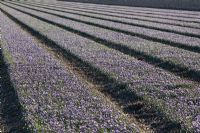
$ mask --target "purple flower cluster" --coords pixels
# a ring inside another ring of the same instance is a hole
[[[194,121],[192,121],[193,127],[197,130],[195,131],[200,132],[200,127],[199,129],[200,125],[200,115],[197,115],[194,119]]]

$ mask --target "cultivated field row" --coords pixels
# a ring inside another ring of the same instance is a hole
[[[104,10],[100,12],[98,11],[94,11],[97,9],[90,10],[89,11],[87,7],[87,10],[82,10],[86,8],[82,8],[78,7],[78,9],[76,8],[71,8],[74,7],[70,5],[70,7],[59,6],[41,3],[42,4],[38,4],[41,6],[42,5],[48,5],[48,7],[59,7],[59,9],[70,9],[76,11],[86,12],[88,13],[99,14],[108,16],[112,16],[124,18],[135,20],[139,20],[144,21],[157,23],[173,25],[184,27],[199,28],[199,27],[198,23],[194,23],[181,21],[180,22],[178,21],[166,19],[155,18],[147,17],[143,17],[139,15],[134,16],[132,15],[128,15],[117,13],[104,12],[106,11]],[[35,4],[37,4],[36,2]]]
[[[143,14],[139,15],[141,14],[133,15],[134,14],[128,15],[122,14],[114,12],[115,13],[110,13],[105,11],[107,10],[97,11],[99,9],[88,10],[90,9],[83,9],[85,10],[78,8],[80,7],[74,7],[70,5],[70,7],[58,6],[53,5],[49,4],[45,4],[41,3],[42,4],[26,2],[26,4],[33,5],[31,4],[35,4],[35,6],[43,7],[43,9],[45,5],[49,5],[44,8],[48,9],[52,9],[59,8],[56,10],[60,11],[64,11],[62,10],[64,9],[68,9],[68,14],[70,10],[71,12],[69,13],[75,13],[79,14],[82,13],[82,15],[91,15],[88,17],[101,17],[101,19],[108,19],[111,21],[116,21],[123,22],[129,24],[133,24],[131,25],[138,24],[133,22],[138,22],[133,20],[141,20],[140,22],[142,23],[144,21],[150,22],[154,22],[153,25],[156,22],[166,24],[164,23],[170,24],[171,21],[171,25],[176,25],[184,27],[185,26],[191,27],[193,25],[192,29],[193,28],[198,28],[200,21],[194,22],[192,22],[194,19],[189,18],[187,22],[187,20],[180,20],[182,19],[175,20],[168,18],[162,18],[156,17],[158,18],[147,17],[143,16]],[[149,25],[153,23],[151,23],[147,24]],[[67,10],[63,10],[65,11]],[[167,23],[168,22],[170,23]]]
[[[20,120],[23,115],[26,122],[24,126],[28,126],[31,130],[33,127],[33,132],[41,132],[40,130],[47,132],[88,132],[86,131],[94,132],[108,129],[109,130],[115,130],[121,132],[136,132],[141,131],[129,120],[127,120],[127,116],[119,110],[104,97],[100,94],[92,89],[95,86],[92,86],[72,72],[71,66],[57,59],[56,56],[44,48],[43,44],[39,43],[32,37],[1,13],[1,23],[3,38],[7,42],[2,42],[3,51],[6,60],[9,65],[11,78],[14,83],[22,107],[17,110],[10,110],[10,112],[17,113],[20,117],[15,119],[19,123],[10,123],[14,118],[10,118],[6,121],[9,126],[8,131],[29,132],[22,128],[20,124],[24,124]],[[19,113],[23,110],[23,114]]]
[[[135,9],[133,10],[121,10],[117,8],[107,7],[100,7],[97,5],[95,5],[99,7],[97,8],[94,7],[96,6],[90,7],[92,6],[83,5],[83,6],[76,4],[64,4],[64,7],[62,2],[62,4],[54,4],[56,3],[52,4],[55,6],[56,5],[63,7],[67,8],[65,7],[67,6],[74,7],[82,9],[91,9],[92,11],[96,10],[97,11],[112,13],[117,13],[127,15],[134,15],[138,16],[139,15],[148,17],[152,18],[156,17],[154,18],[172,19],[177,20],[182,20],[191,21],[190,18],[196,19],[193,21],[199,21],[200,17],[200,16],[197,15],[200,15],[200,14],[193,15],[189,14],[189,15],[186,14],[182,15],[184,14],[168,13],[170,12],[166,13],[161,13],[157,11],[157,12],[142,11],[140,10]],[[162,16],[165,15],[166,17]]]
[[[91,131],[107,129],[112,131],[127,132],[148,131],[153,130],[158,132],[170,130],[173,131],[199,131],[199,111],[200,109],[199,100],[200,62],[199,64],[200,39],[199,35],[200,29],[189,26],[190,20],[194,20],[194,23],[200,23],[196,14],[179,15],[177,10],[177,16],[166,13],[172,23],[171,24],[150,22],[125,18],[115,15],[126,12],[119,9],[120,13],[114,12],[108,15],[102,13],[110,10],[100,11],[103,7],[80,10],[76,10],[77,6],[71,3],[67,4],[57,3],[40,3],[24,1],[1,2],[2,33],[6,42],[2,46],[8,55],[7,63],[10,64],[11,81],[15,81],[16,91],[19,96],[19,101],[26,113],[24,118],[28,127],[49,129],[60,132],[72,130],[72,132],[81,131]],[[146,19],[150,15],[159,17],[163,14],[149,13],[142,11],[136,12]],[[7,18],[11,19],[16,23],[26,30],[25,32]],[[103,117],[103,111],[110,116],[107,118]],[[183,26],[173,25],[173,21]],[[67,101],[65,97],[71,97]],[[55,117],[52,121],[51,115]],[[93,110],[94,115],[90,115]],[[129,118],[123,114],[128,114]],[[85,4],[79,6],[88,6]],[[34,79],[37,79],[35,84]],[[77,124],[76,122],[82,120]]]
[[[60,2],[52,0],[47,2],[55,5],[57,4],[60,5],[69,5],[69,4],[74,6],[76,5],[88,7],[98,7],[98,9],[104,8],[103,9],[107,8],[105,9],[120,10],[124,10],[129,12],[137,10],[140,11],[145,11],[149,14],[154,13],[156,12],[157,14],[160,13],[174,14],[189,15],[197,15],[195,16],[199,15],[199,12],[195,11],[178,10],[161,9],[152,8],[138,7],[132,7],[124,6],[108,5],[98,4],[86,3],[70,2],[66,2],[58,1]],[[40,2],[45,3],[45,1],[37,0],[37,2]]]
[[[162,63],[160,67],[169,67],[165,69],[170,69],[172,72],[171,68],[173,67],[180,70],[176,72],[182,75],[184,74],[179,72],[184,71],[188,73],[184,75],[187,76],[191,78],[197,78],[196,80],[200,79],[199,76],[199,54],[181,49],[179,48],[169,46],[165,44],[159,43],[157,43],[136,37],[132,35],[124,35],[118,32],[110,30],[108,30],[105,28],[99,28],[94,25],[86,24],[85,23],[81,24],[81,23],[73,20],[69,20],[64,17],[68,17],[67,15],[59,13],[59,12],[56,14],[53,12],[55,15],[48,15],[52,12],[50,11],[45,11],[45,13],[40,12],[38,16],[38,12],[34,10],[30,10],[31,7],[24,9],[24,7],[20,7],[22,8],[16,8],[23,12],[26,11],[30,11],[24,13],[29,13],[29,15],[35,16],[46,21],[51,21],[56,25],[60,27],[64,27],[65,29],[77,31],[76,33],[81,33],[82,36],[93,40],[99,42],[99,41],[103,42],[107,42],[105,45],[109,45],[111,48],[111,45],[107,44],[108,43],[109,43],[115,46],[115,49],[119,50],[119,51],[129,55],[135,56],[138,58],[145,58],[145,60],[157,66],[157,63]],[[80,17],[78,17],[74,19],[80,19]],[[193,60],[190,60],[192,56]],[[194,73],[196,74],[194,77]],[[149,59],[152,58],[152,60]]]
[[[183,31],[183,32],[177,31],[183,29],[180,27],[176,27],[176,31],[172,31],[168,29],[167,33],[165,29],[160,30],[157,29],[157,30],[150,28],[145,27],[147,26],[140,27],[142,26],[134,26],[122,23],[117,21],[117,22],[111,20],[111,21],[100,18],[94,18],[82,16],[83,15],[66,14],[68,18],[68,19],[73,17],[70,16],[77,17],[82,20],[81,18],[83,18],[83,20],[86,20],[90,22],[88,23],[92,23],[102,27],[103,26],[106,28],[112,28],[112,30],[117,30],[122,32],[126,34],[130,34],[136,36],[143,37],[141,38],[148,39],[154,41],[165,43],[166,43],[169,45],[174,45],[177,47],[181,47],[186,49],[190,49],[192,51],[196,51],[196,53],[199,49],[199,36],[198,34],[199,30],[187,28]],[[186,46],[188,45],[192,45],[190,47]],[[185,37],[186,34],[189,37]],[[173,33],[168,33],[168,32],[172,32]],[[174,34],[177,33],[178,32],[178,34]],[[184,39],[183,37],[184,34]]]
[[[199,18],[200,13],[193,16],[191,15],[185,16],[185,17],[179,14],[172,13],[175,15],[169,15],[168,13],[164,13],[159,15],[153,16],[156,14],[154,13],[149,13],[149,10],[148,13],[141,13],[137,12],[133,14],[129,13],[132,11],[123,12],[118,10],[121,10],[117,8],[115,8],[115,10],[110,7],[111,8],[104,8],[100,10],[99,7],[97,4],[98,8],[93,7],[93,8],[86,6],[88,5],[82,6],[78,6],[78,4],[65,4],[61,3],[63,4],[58,4],[52,3],[54,4],[48,3],[49,4],[42,2],[43,3],[33,2],[25,2],[28,3],[32,3],[40,5],[47,5],[51,7],[58,7],[62,9],[72,9],[81,11],[85,12],[86,11],[91,13],[91,12],[99,14],[103,14],[109,16],[109,15],[114,16],[119,16],[123,18],[129,18],[140,19],[140,18],[156,20],[163,20],[168,21],[170,20],[174,22],[175,21],[195,23],[199,23],[200,16]],[[166,17],[168,16],[175,16],[173,17]],[[164,14],[165,16],[165,17],[163,16]],[[146,15],[147,14],[149,15]],[[151,14],[153,15],[150,15]],[[191,19],[192,18],[194,19]]]
[[[62,12],[62,14],[68,15],[68,19],[71,16],[84,17],[82,18],[89,19],[94,18],[94,22],[97,19],[102,19],[106,21],[117,22],[117,23],[129,25],[134,26],[145,28],[161,31],[177,33],[177,34],[184,35],[191,37],[195,37],[199,38],[200,37],[199,33],[200,29],[194,29],[177,26],[173,26],[164,24],[157,24],[150,22],[144,22],[132,20],[127,20],[125,23],[125,20],[121,21],[123,19],[114,20],[114,18],[101,18],[94,16],[88,16],[88,14],[85,18],[85,14],[81,14],[78,12],[79,13],[70,12],[63,10],[56,9],[47,7],[36,6],[38,7],[49,9],[53,12]],[[28,6],[21,5],[21,6],[26,7]],[[43,10],[47,12],[50,10]],[[28,7],[31,8],[30,6],[33,6],[31,5]],[[34,8],[36,11],[37,9],[36,7],[36,9]],[[32,5],[34,6],[35,6],[37,5]],[[66,14],[67,13],[69,14]],[[133,23],[134,22],[136,23]]]

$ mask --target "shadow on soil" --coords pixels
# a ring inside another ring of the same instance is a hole
[[[4,128],[3,126],[4,130],[3,132],[22,133],[27,133],[30,131],[26,128],[25,124],[26,125],[24,120],[22,111],[22,107],[19,102],[19,99],[17,93],[14,88],[9,75],[8,67],[4,60],[3,53],[2,55],[2,50],[0,50],[0,95],[1,117],[3,122]]]

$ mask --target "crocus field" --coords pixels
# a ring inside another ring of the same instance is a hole
[[[194,11],[162,9],[94,4],[51,0],[0,0],[0,132],[11,133],[150,133],[154,132],[159,133],[200,133],[200,12]]]

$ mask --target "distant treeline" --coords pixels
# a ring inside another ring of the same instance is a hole
[[[81,2],[87,3],[104,4],[120,5],[125,6],[130,6],[147,7],[157,8],[172,9],[176,9],[191,10],[200,11],[200,0],[59,0],[62,1]]]

